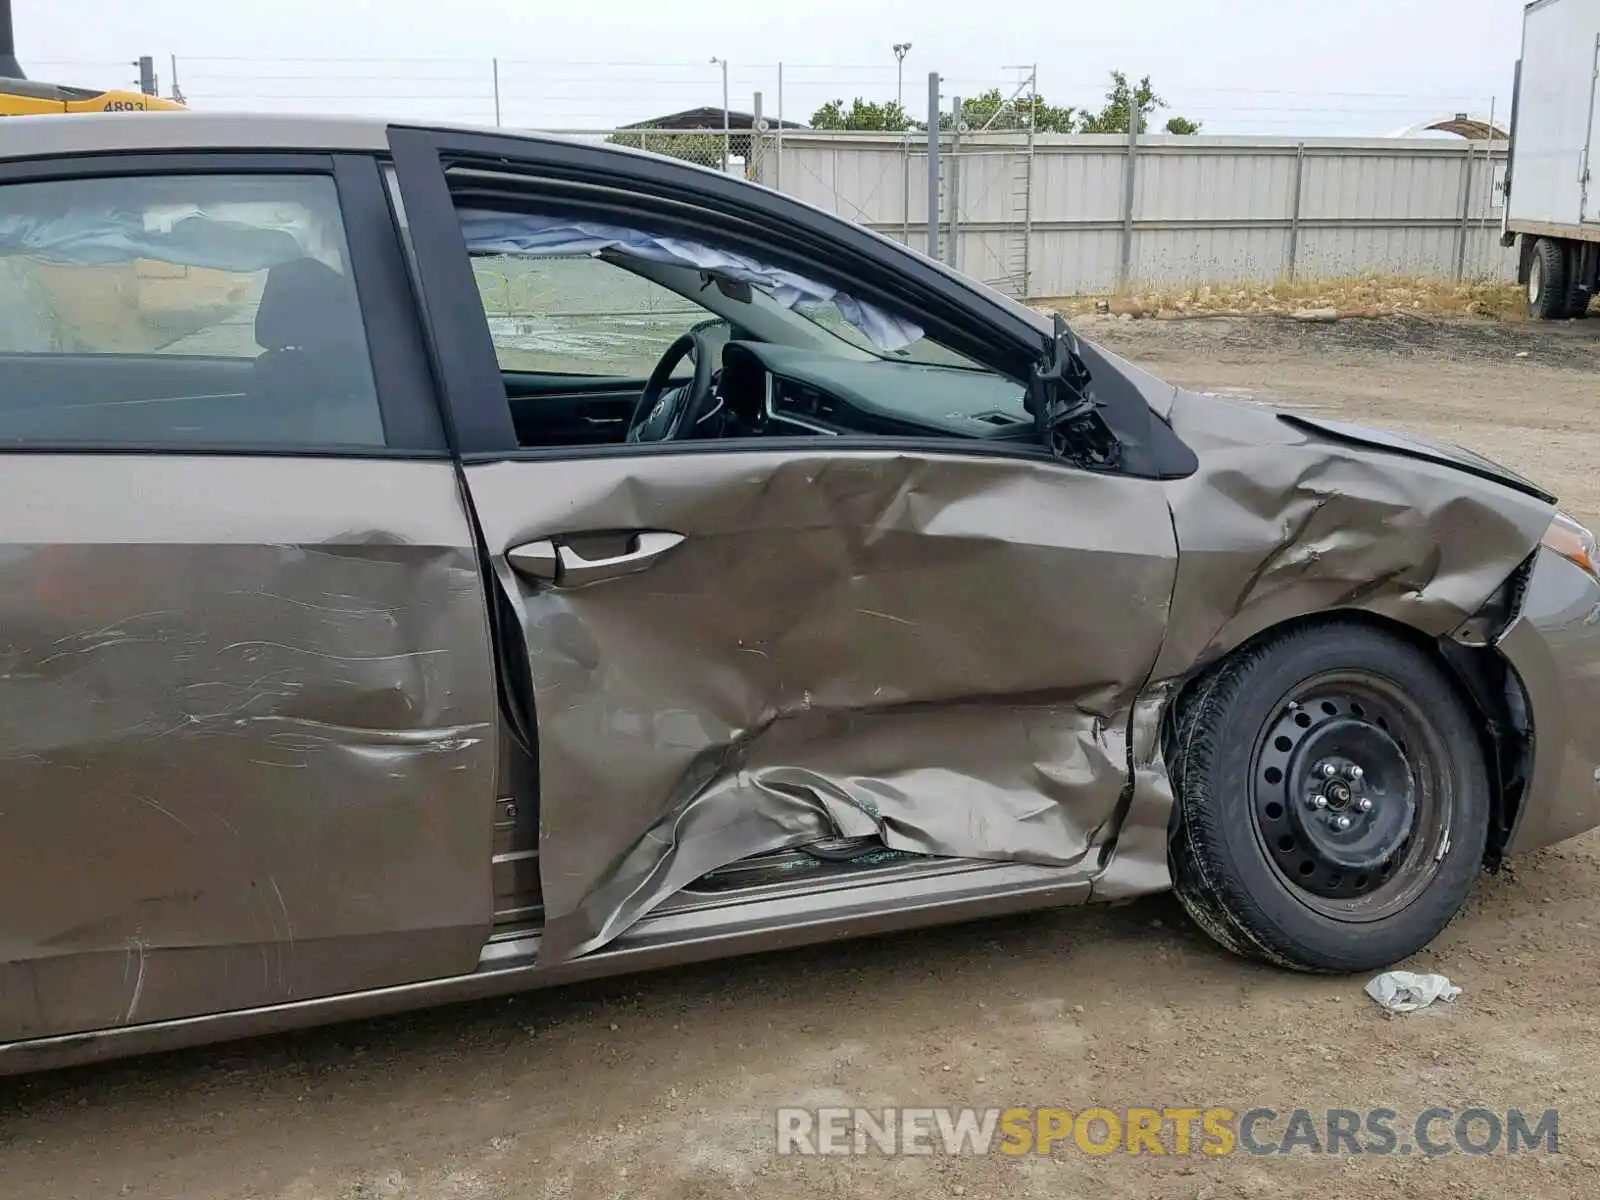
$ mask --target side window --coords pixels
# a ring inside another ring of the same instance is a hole
[[[0,185],[0,444],[370,448],[384,444],[384,429],[335,186],[330,177],[310,175],[151,175]]]
[[[711,315],[703,308],[657,284],[604,259],[583,254],[542,257],[508,254],[482,254],[472,257],[476,279],[501,369],[516,372],[646,378],[675,339]]]
[[[770,261],[749,242],[722,242],[712,220],[693,228],[551,208],[493,209],[461,204],[456,213],[499,364],[518,445],[532,449],[666,441],[851,436],[1016,438],[1032,431],[1023,385],[933,341],[913,314],[871,304],[793,262]]]

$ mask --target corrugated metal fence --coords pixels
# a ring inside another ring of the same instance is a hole
[[[1515,255],[1498,244],[1505,146],[1448,139],[1292,139],[1219,137],[962,134],[946,139],[940,150],[939,258],[1014,295],[1036,297],[1109,293],[1121,289],[1377,275],[1514,279]],[[926,135],[785,133],[754,148],[751,173],[764,183],[928,250],[929,158]]]

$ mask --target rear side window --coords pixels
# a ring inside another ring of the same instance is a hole
[[[0,445],[37,445],[284,447],[383,446],[383,425],[334,182],[323,175],[114,177],[0,185]]]

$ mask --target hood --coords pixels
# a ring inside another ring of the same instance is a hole
[[[1420,437],[1343,421],[1309,417],[1299,413],[1274,408],[1279,420],[1302,430],[1347,443],[1453,467],[1480,478],[1501,484],[1552,505],[1557,504],[1557,497],[1530,480],[1505,466],[1465,448]]]

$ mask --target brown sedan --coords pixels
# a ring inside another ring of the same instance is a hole
[[[1485,867],[1600,825],[1600,588],[1594,539],[1535,484],[1463,450],[1175,389],[1010,300],[875,234],[753,184],[646,154],[555,139],[366,122],[155,114],[9,120],[0,131],[0,630],[0,847],[0,1070],[11,1071],[256,1033],[696,959],[1174,888],[1199,925],[1229,949],[1295,969],[1362,972],[1406,958],[1446,926]]]

